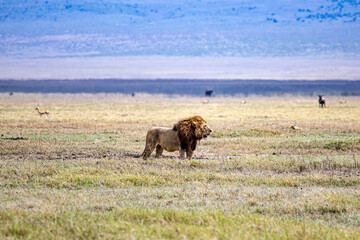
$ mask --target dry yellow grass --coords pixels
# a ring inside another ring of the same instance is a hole
[[[171,97],[140,94],[133,97],[117,94],[17,94],[10,96],[0,93],[0,220],[4,223],[0,228],[0,237],[37,238],[194,238],[271,238],[338,239],[358,237],[360,224],[360,136],[360,98],[346,98],[347,104],[340,104],[338,97],[327,97],[327,108],[319,110],[316,98],[273,97],[226,98],[222,97],[212,98],[208,104],[202,104],[202,98]],[[136,157],[144,148],[146,131],[152,126],[172,126],[178,119],[196,114],[203,116],[214,131],[210,137],[200,143],[191,162],[177,159],[178,153],[164,152],[164,158],[145,161]],[[40,116],[33,110],[37,106],[51,112],[49,118]],[[290,129],[294,125],[301,127],[302,131]]]

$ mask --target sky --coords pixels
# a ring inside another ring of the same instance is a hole
[[[339,79],[360,80],[360,0],[312,0],[292,1],[280,0],[276,1],[266,0],[241,1],[237,0],[221,1],[214,0],[170,1],[161,0],[125,1],[39,0],[0,0],[0,79],[45,79],[114,78],[172,78],[255,79]]]

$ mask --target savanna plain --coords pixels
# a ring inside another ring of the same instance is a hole
[[[210,98],[207,104],[202,103],[206,98],[137,94],[133,97],[119,94],[13,94],[0,94],[0,239],[7,239],[360,239],[360,97],[347,97],[344,104],[338,103],[345,98],[326,96],[326,108],[319,108],[316,97],[220,97]],[[162,159],[155,159],[154,154],[146,161],[138,157],[144,149],[146,132],[152,126],[171,126],[180,119],[194,115],[202,116],[213,131],[208,138],[200,141],[192,160],[178,160],[178,153],[164,152]],[[50,115],[39,116],[34,107],[49,111]]]

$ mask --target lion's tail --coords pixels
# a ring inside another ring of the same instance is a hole
[[[145,152],[145,150],[139,155],[133,156],[136,158],[140,158],[144,156]]]

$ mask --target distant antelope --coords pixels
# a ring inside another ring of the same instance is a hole
[[[318,95],[319,99],[319,107],[323,107],[321,108],[326,107],[325,99],[324,99],[322,95]]]
[[[203,100],[202,103],[204,104],[208,104],[209,102],[209,100]]]
[[[344,104],[347,103],[347,100],[340,100],[339,102],[340,104]]]
[[[291,129],[296,130],[301,130],[299,131],[303,130],[303,129],[297,126],[294,125],[290,127]]]
[[[47,115],[48,117],[49,113],[48,111],[39,111],[41,110],[37,107],[34,109],[37,110],[39,115],[39,116],[46,115]]]

